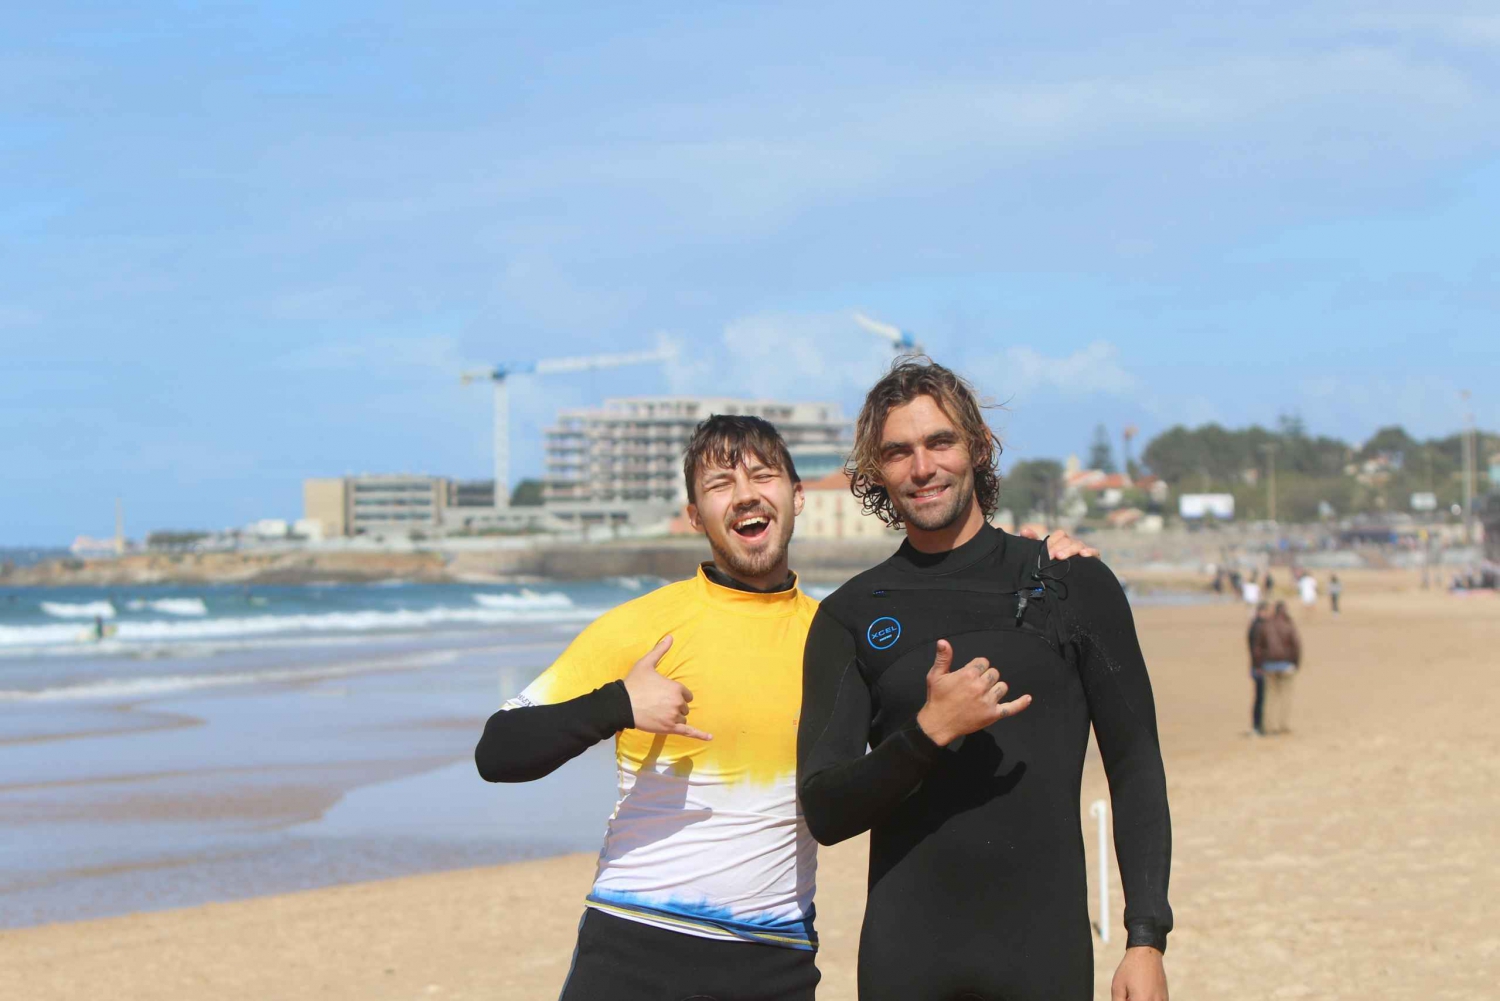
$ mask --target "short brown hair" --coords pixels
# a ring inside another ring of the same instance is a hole
[[[706,464],[732,469],[740,464],[747,455],[753,455],[767,466],[787,473],[794,484],[800,482],[793,460],[781,435],[771,423],[759,417],[743,415],[713,415],[698,424],[686,450],[683,465],[688,501],[696,504],[696,478],[702,466]]]
[[[854,447],[846,466],[854,495],[861,500],[865,514],[874,514],[889,527],[898,528],[903,524],[881,479],[880,450],[884,425],[891,410],[922,396],[931,397],[956,426],[970,454],[974,472],[976,499],[987,519],[996,511],[999,490],[998,461],[1003,449],[1000,441],[985,421],[982,405],[973,387],[956,373],[924,356],[907,356],[898,359],[888,373],[869,391],[857,419]]]

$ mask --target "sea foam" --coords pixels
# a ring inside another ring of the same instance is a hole
[[[201,598],[170,598],[154,600],[137,599],[127,602],[127,608],[133,611],[139,611],[148,609],[177,616],[204,616],[209,613],[205,603]]]
[[[50,616],[58,618],[98,618],[113,619],[116,615],[116,610],[109,601],[101,600],[75,604],[43,601],[39,603],[43,612]]]
[[[474,595],[478,607],[444,606],[419,610],[368,610],[297,614],[274,614],[170,620],[118,621],[112,641],[122,645],[167,644],[204,640],[296,635],[415,631],[447,626],[487,627],[514,623],[587,622],[602,613],[605,608],[576,606],[564,595],[521,595]],[[0,626],[0,651],[79,644],[87,638],[76,625],[50,624],[44,625]]]
[[[576,606],[566,594],[558,592],[539,594],[522,588],[519,594],[500,594],[476,593],[471,596],[475,602],[485,608],[493,609],[524,610],[528,609],[545,610],[570,609]]]

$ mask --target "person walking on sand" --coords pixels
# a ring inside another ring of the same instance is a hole
[[[871,389],[859,414],[851,459],[852,489],[868,511],[906,529],[907,540],[890,559],[852,578],[822,602],[808,634],[798,746],[798,788],[809,830],[824,845],[870,832],[868,894],[857,962],[860,1001],[1085,1001],[1093,996],[1094,964],[1078,797],[1091,728],[1112,790],[1116,852],[1125,892],[1126,950],[1114,977],[1113,996],[1138,1001],[1167,1001],[1162,954],[1173,922],[1166,895],[1170,862],[1170,819],[1151,688],[1125,592],[1111,571],[1096,559],[1051,560],[1042,544],[1008,534],[987,523],[997,504],[999,447],[971,386],[950,370],[923,358],[902,360]]]
[[[598,742],[614,738],[620,789],[585,910],[561,1001],[673,1001],[690,997],[724,1001],[811,1001],[818,980],[813,903],[817,849],[796,802],[795,769],[804,641],[817,603],[802,592],[788,565],[788,546],[804,496],[792,458],[774,426],[756,417],[717,415],[698,425],[684,456],[688,520],[707,537],[713,557],[689,580],[669,584],[604,614],[585,629],[545,672],[490,717],[474,754],[479,774],[492,783],[538,780]],[[1082,549],[1062,533],[1052,543],[1071,556]]]
[[[1253,685],[1252,725],[1250,737],[1265,736],[1265,730],[1263,724],[1266,686],[1265,675],[1258,653],[1258,635],[1264,624],[1271,616],[1271,608],[1268,602],[1260,602],[1251,620],[1247,638],[1250,660],[1250,673]]]
[[[1335,573],[1330,576],[1328,591],[1330,599],[1332,614],[1336,616],[1340,614],[1340,599],[1342,594],[1343,588],[1342,584],[1339,579],[1338,575]]]
[[[1301,647],[1299,634],[1288,613],[1285,602],[1275,602],[1274,613],[1257,631],[1255,653],[1266,679],[1266,691],[1263,721],[1265,733],[1269,735],[1289,734],[1293,685],[1301,663]]]
[[[1311,612],[1316,605],[1318,594],[1318,587],[1316,579],[1311,572],[1304,571],[1298,579],[1298,587],[1300,599],[1305,611]]]

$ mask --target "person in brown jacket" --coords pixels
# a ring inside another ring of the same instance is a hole
[[[1300,668],[1301,650],[1299,634],[1287,611],[1285,602],[1277,601],[1273,616],[1261,623],[1254,636],[1255,660],[1259,661],[1266,681],[1266,696],[1263,721],[1264,731],[1267,735],[1288,733],[1293,680]]]

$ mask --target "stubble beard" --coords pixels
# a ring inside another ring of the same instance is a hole
[[[955,483],[950,491],[951,499],[947,506],[939,510],[918,510],[903,503],[896,503],[897,511],[905,524],[929,532],[940,531],[951,526],[961,518],[974,498],[975,494],[972,477],[967,477],[962,481]],[[903,502],[908,500],[902,497]]]

